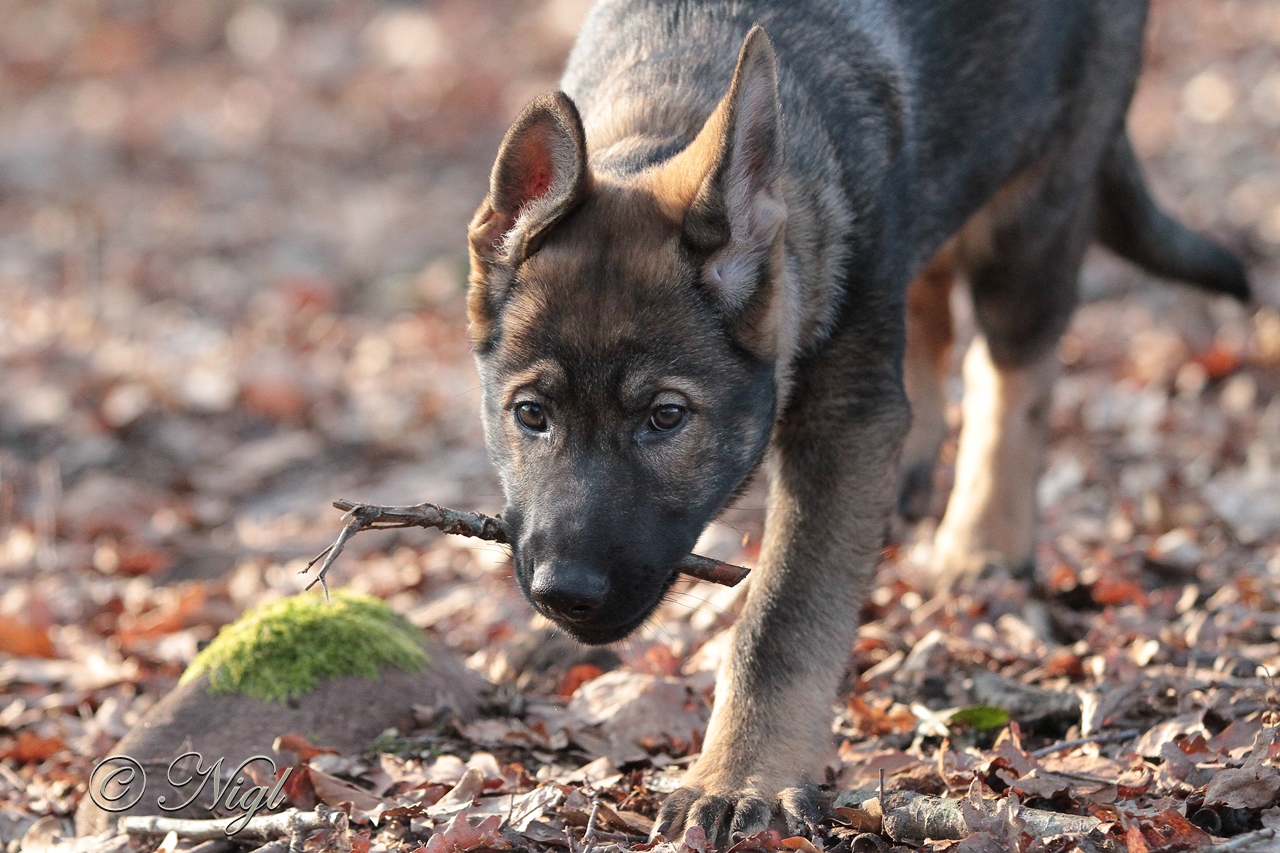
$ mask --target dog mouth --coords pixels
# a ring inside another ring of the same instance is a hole
[[[605,645],[623,640],[644,624],[650,617],[661,601],[661,597],[654,605],[634,618],[624,623],[603,624],[599,623],[575,622],[554,617],[550,617],[557,627],[575,640],[586,645]]]
[[[618,612],[621,608],[606,607],[604,612],[584,620],[574,621],[541,607],[521,584],[524,597],[536,611],[554,623],[557,628],[578,642],[591,646],[605,645],[621,641],[643,626],[654,614],[666,598],[668,592],[679,576],[673,567],[646,604],[638,609],[626,608],[625,612]]]

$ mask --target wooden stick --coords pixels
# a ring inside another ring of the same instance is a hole
[[[308,833],[316,829],[333,828],[344,815],[334,810],[300,812],[295,808],[283,812],[255,817],[245,822],[239,817],[208,820],[167,818],[160,816],[126,816],[119,819],[119,829],[130,835],[163,836],[172,831],[182,838],[199,841],[242,837],[269,840],[299,832]],[[238,831],[230,826],[238,821],[244,824]]]
[[[1261,842],[1273,840],[1276,834],[1274,829],[1264,828],[1252,832],[1246,833],[1204,849],[1203,853],[1232,853],[1236,851],[1245,851]],[[1258,850],[1275,848],[1267,847]]]
[[[891,791],[883,794],[875,790],[862,789],[841,791],[834,805],[864,809],[867,802],[875,798],[882,814],[882,831],[895,842],[927,839],[952,840],[967,838],[972,832],[964,819],[959,799],[945,798],[902,791]],[[1101,824],[1099,820],[1089,816],[1080,816],[1022,807],[1016,813],[1025,821],[1027,830],[1033,837],[1069,833],[1086,833]]]
[[[352,535],[363,530],[420,527],[437,529],[447,533],[472,537],[504,544],[510,543],[501,519],[474,512],[455,510],[428,503],[409,506],[383,506],[363,504],[347,500],[337,500],[332,506],[345,512],[344,519],[346,523],[335,541],[308,564],[303,573],[308,572],[318,562],[324,560],[316,577],[307,585],[306,590],[319,583],[328,596],[326,575]],[[691,577],[732,587],[741,582],[749,573],[749,569],[690,553],[677,564],[674,570]]]
[[[1129,740],[1137,737],[1141,733],[1136,730],[1126,730],[1117,732],[1099,733],[1092,736],[1058,743],[1029,753],[1033,758],[1044,758],[1057,753],[1092,743],[1102,744]]]

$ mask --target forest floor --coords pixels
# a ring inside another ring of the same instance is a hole
[[[553,87],[585,5],[577,0],[441,0],[419,7],[340,0],[244,4],[221,0],[2,0],[0,69],[0,847],[29,850],[155,849],[156,839],[65,840],[90,769],[174,683],[200,647],[247,607],[299,591],[306,562],[338,532],[337,497],[397,505],[425,501],[495,513],[502,495],[482,448],[477,380],[464,329],[465,223],[482,194],[500,134],[526,100]],[[866,604],[835,729],[830,783],[841,788],[981,798],[964,816],[970,839],[911,843],[849,805],[829,812],[819,839],[748,838],[739,849],[1194,850],[1280,825],[1280,694],[1280,214],[1280,6],[1266,0],[1155,0],[1145,72],[1130,117],[1131,134],[1163,202],[1246,257],[1259,298],[1249,309],[1151,279],[1099,253],[1087,262],[1083,305],[1063,343],[1034,589],[991,582],[959,597],[927,598],[914,581],[933,526],[927,520],[888,549]],[[591,849],[634,848],[700,742],[715,671],[742,592],[688,581],[641,634],[602,655],[550,638],[517,592],[501,547],[420,531],[360,534],[335,567],[330,583],[379,596],[503,688],[483,721],[402,731],[370,752],[307,766],[317,785],[294,793],[299,807],[351,798],[324,780],[342,776],[365,790],[345,829],[308,838],[306,850],[580,849],[595,802]],[[751,566],[759,545],[764,499],[757,487],[707,531],[698,552]],[[1020,807],[1097,817],[1092,834],[1032,840]],[[950,442],[938,471],[940,511],[955,450]],[[480,770],[482,790],[455,791],[467,768]],[[958,427],[959,378],[952,379],[950,421]],[[694,836],[669,853],[704,852]]]

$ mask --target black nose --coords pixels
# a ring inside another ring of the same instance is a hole
[[[603,604],[608,594],[608,580],[605,573],[579,561],[549,561],[536,565],[530,588],[531,595],[537,604],[550,614],[574,622],[580,622],[591,618]]]

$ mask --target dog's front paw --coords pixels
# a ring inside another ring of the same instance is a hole
[[[735,835],[752,835],[768,829],[776,820],[788,837],[798,835],[812,836],[817,830],[818,814],[816,791],[812,786],[795,786],[776,791],[766,791],[749,786],[737,790],[693,786],[681,788],[670,794],[660,809],[653,830],[653,837],[660,835],[671,841],[682,839],[686,831],[696,825],[703,829],[709,842],[719,849],[727,848]]]

